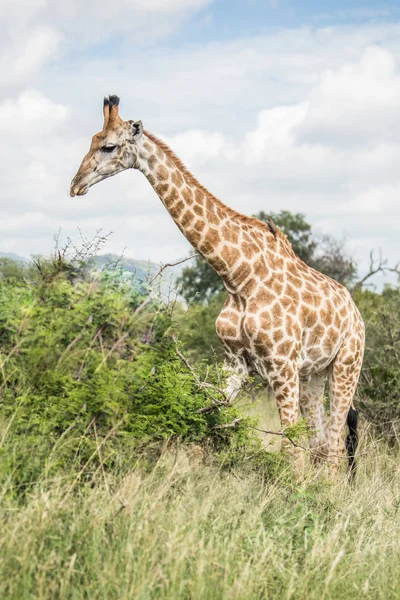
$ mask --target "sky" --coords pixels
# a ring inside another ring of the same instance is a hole
[[[98,230],[113,232],[105,250],[143,260],[170,262],[188,255],[190,247],[141,173],[130,170],[96,185],[83,197],[69,198],[69,184],[89,146],[91,136],[102,128],[102,96],[115,93],[121,97],[120,114],[125,119],[142,119],[145,128],[163,139],[171,146],[201,183],[228,205],[247,214],[285,210],[303,213],[316,232],[345,240],[347,250],[359,264],[361,274],[368,269],[370,251],[380,252],[394,265],[400,258],[400,1],[342,0],[112,0],[61,0],[0,0],[1,15],[0,84],[0,140],[2,163],[0,174],[0,250],[26,256],[51,252],[54,235],[61,229],[61,238],[77,238],[79,228],[88,239]]]

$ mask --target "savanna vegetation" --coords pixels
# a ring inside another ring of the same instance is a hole
[[[186,303],[177,294],[166,304],[155,272],[148,278],[131,272],[132,264],[112,258],[95,258],[104,239],[56,249],[54,256],[21,263],[2,257],[0,263],[0,597],[9,599],[102,598],[128,599],[395,598],[400,597],[400,451],[398,444],[400,413],[400,288],[394,284],[378,291],[359,281],[355,264],[338,240],[317,237],[303,216],[282,212],[272,218],[288,235],[302,260],[346,284],[352,291],[366,321],[368,344],[357,400],[362,425],[358,475],[352,486],[344,476],[335,482],[309,465],[306,452],[304,469],[296,471],[278,449],[281,436],[266,432],[282,433],[273,401],[265,384],[255,380],[232,407],[226,405],[222,390],[221,349],[213,327],[224,295],[219,281],[198,256],[186,265],[179,280]],[[284,433],[300,445],[308,434],[306,422]]]

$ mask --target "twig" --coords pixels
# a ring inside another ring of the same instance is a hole
[[[114,344],[107,354],[102,360],[100,364],[98,366],[95,371],[96,374],[99,370],[112,354],[124,340],[125,340],[127,336],[128,338],[129,332],[127,332],[121,336]]]
[[[227,406],[231,404],[230,400],[226,394],[225,390],[207,382],[201,380],[194,368],[190,364],[186,358],[179,350],[177,347],[177,342],[175,338],[173,338],[175,345],[175,350],[178,356],[183,363],[186,367],[191,373],[197,385],[201,388],[207,390],[212,402],[209,406],[203,407],[195,411],[198,414],[204,414],[210,412],[223,406]],[[212,390],[223,397],[223,401],[216,398],[210,393]]]
[[[165,269],[169,267],[173,267],[183,263],[196,257],[196,255],[192,255],[190,256],[185,258],[181,260],[174,263],[167,263],[161,266],[160,270],[152,277],[148,283],[149,283],[150,286],[156,278],[157,279]]]
[[[379,257],[378,261],[375,260],[373,251],[371,251],[370,256],[370,265],[369,272],[360,280],[353,286],[352,291],[353,292],[360,288],[364,285],[366,281],[375,275],[380,272],[384,274],[388,272],[391,273],[395,273],[400,276],[400,263],[398,263],[393,267],[387,267],[388,259],[383,259],[381,251],[379,251]]]

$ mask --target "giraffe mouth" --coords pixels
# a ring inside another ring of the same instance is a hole
[[[82,196],[88,193],[89,187],[88,185],[83,185],[85,186],[71,186],[70,192],[70,196],[73,197],[78,196]]]

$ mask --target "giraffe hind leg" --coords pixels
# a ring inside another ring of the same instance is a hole
[[[352,404],[361,369],[363,349],[363,337],[349,339],[349,341],[339,351],[333,363],[330,379],[331,397],[331,415],[328,433],[328,457],[333,470],[337,471],[344,446],[343,441],[343,432],[347,421],[349,429],[349,435],[346,443],[349,459],[350,475],[354,476],[356,468],[354,455],[357,443],[357,413]]]

